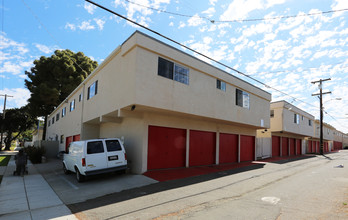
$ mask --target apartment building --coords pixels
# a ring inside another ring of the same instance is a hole
[[[308,137],[307,153],[320,153],[320,122],[319,120],[315,120],[313,130],[313,136],[309,138]],[[323,123],[323,148],[324,154],[333,150],[334,135],[334,131],[337,130],[332,126],[326,123]]]
[[[285,101],[279,101],[270,103],[270,129],[258,130],[257,135],[257,148],[256,152],[258,158],[299,155],[306,153],[306,149],[307,143],[306,139],[313,136],[313,129],[315,126],[315,120],[314,116]]]
[[[47,140],[58,140],[60,144],[60,150],[64,150],[71,141],[96,138],[119,137],[123,139],[132,173],[143,173],[148,170],[181,167],[186,167],[250,161],[255,159],[255,140],[257,129],[266,129],[270,127],[270,106],[271,94],[201,60],[138,31],[136,31],[107,57],[88,78],[75,89],[48,117]]]

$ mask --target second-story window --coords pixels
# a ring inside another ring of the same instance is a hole
[[[60,113],[57,113],[56,116],[56,121],[58,121],[60,117]]]
[[[274,110],[270,110],[270,117],[273,118],[274,118]]]
[[[299,115],[295,113],[294,116],[294,122],[295,124],[299,124],[300,122],[300,116]]]
[[[87,100],[88,100],[97,94],[98,90],[98,80],[96,81],[88,87],[87,96]]]
[[[308,122],[310,123],[308,123],[310,127],[311,125],[312,127],[312,120],[308,119],[310,120]]]
[[[218,79],[217,79],[216,83],[217,81],[216,87],[217,85],[217,89],[219,89],[223,91],[226,91],[226,83]]]
[[[65,106],[62,110],[62,119],[66,114],[66,108]]]
[[[81,102],[83,97],[83,96],[82,92],[79,96],[79,102]]]
[[[54,124],[55,120],[54,116],[52,119],[52,126]]]
[[[75,99],[73,99],[70,103],[70,112],[72,112],[75,108]]]
[[[188,68],[175,63],[159,57],[158,64],[158,75],[183,83],[188,85],[189,83],[189,70]]]
[[[236,89],[236,105],[241,107],[249,109],[250,107],[249,95],[248,93],[238,89]]]

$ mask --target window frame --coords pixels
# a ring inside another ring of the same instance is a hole
[[[75,109],[75,99],[73,99],[70,103],[70,112],[74,111]]]
[[[62,118],[65,117],[66,113],[66,107],[62,108]]]
[[[300,118],[299,114],[295,113],[294,114],[294,123],[296,124],[300,124]]]
[[[225,82],[221,80],[217,79],[216,81],[216,85],[217,89],[221,90],[225,92],[226,92],[226,82]]]
[[[187,67],[169,60],[165,59],[161,57],[158,57],[157,75],[188,85],[189,85],[189,81],[190,69]]]
[[[235,102],[237,106],[247,109],[250,109],[250,97],[249,93],[246,92],[240,89],[236,88],[236,94],[235,99],[236,97],[236,102]]]
[[[91,99],[93,97],[98,94],[98,80],[97,80],[94,82],[88,87],[87,92],[87,100]],[[93,94],[92,92],[93,90]]]

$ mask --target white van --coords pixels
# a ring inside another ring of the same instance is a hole
[[[72,172],[76,173],[76,177],[78,182],[82,182],[86,176],[110,172],[123,170],[127,170],[127,162],[126,153],[123,145],[119,138],[108,138],[106,139],[97,139],[71,142],[67,150],[64,155],[63,164],[63,169],[65,174]]]

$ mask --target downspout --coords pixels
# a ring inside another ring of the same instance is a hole
[[[83,133],[83,120],[84,108],[85,92],[85,83],[83,83],[82,99],[82,105],[81,114],[80,129],[80,139],[83,139],[84,138]]]

